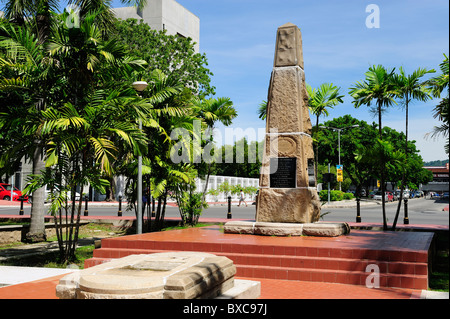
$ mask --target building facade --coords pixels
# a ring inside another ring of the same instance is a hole
[[[147,4],[144,8],[132,7],[124,7],[112,9],[116,17],[123,20],[130,18],[137,19],[138,21],[142,20],[153,29],[158,31],[167,30],[167,33],[171,35],[177,35],[182,37],[191,38],[195,43],[195,49],[197,53],[199,52],[200,40],[200,19],[195,15],[174,0],[148,0]]]
[[[446,166],[442,167],[423,167],[426,169],[432,172],[433,174],[433,181],[428,183],[428,184],[423,186],[422,190],[424,191],[428,191],[440,193],[447,192],[449,191],[449,163],[447,163]]]

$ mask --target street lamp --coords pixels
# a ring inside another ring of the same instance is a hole
[[[140,154],[138,157],[138,174],[137,197],[137,234],[142,234],[142,157]],[[147,88],[148,84],[147,82],[143,81],[136,81],[138,82],[133,82],[132,87],[135,89],[139,96],[141,96],[141,93]],[[142,122],[140,118],[139,119],[139,130],[142,130]]]
[[[342,130],[350,128],[355,128],[360,126],[358,125],[351,125],[353,126],[349,126],[342,128],[337,128],[325,126],[322,126],[322,127],[333,130],[338,131],[338,161],[339,161],[338,165],[341,165],[340,145],[340,135]],[[339,182],[339,190],[341,190],[341,182]]]

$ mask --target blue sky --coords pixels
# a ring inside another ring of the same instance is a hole
[[[357,81],[364,80],[364,74],[372,64],[381,64],[389,68],[402,66],[408,74],[420,67],[439,71],[438,67],[444,58],[443,53],[449,55],[449,0],[365,0],[326,1],[286,0],[176,0],[182,5],[200,18],[200,51],[207,55],[210,70],[214,73],[212,82],[216,89],[216,97],[230,97],[239,114],[232,124],[233,128],[251,129],[264,128],[265,122],[259,119],[256,112],[259,104],[266,99],[273,63],[277,27],[289,22],[296,24],[302,33],[306,80],[313,88],[329,81],[341,88],[341,92],[345,95],[344,102],[330,111],[330,115],[321,122],[347,114],[368,122],[377,121],[365,106],[355,109],[348,94],[349,88]],[[440,123],[432,117],[432,109],[439,101],[434,100],[426,103],[416,102],[410,105],[409,130],[410,139],[415,139],[424,161],[448,158],[443,149],[444,139],[425,140],[423,136]],[[405,130],[405,111],[395,105],[390,111],[383,115],[383,126],[389,126],[400,131]],[[380,10],[380,28],[366,28],[366,19],[369,15],[365,9],[370,4],[376,4]],[[113,6],[121,6],[120,1],[113,1]]]

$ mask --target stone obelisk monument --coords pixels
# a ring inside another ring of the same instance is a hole
[[[256,222],[301,223],[310,223],[318,221],[320,216],[320,202],[317,194],[313,147],[311,135],[311,123],[308,108],[308,97],[306,88],[301,35],[299,28],[290,22],[278,28],[274,64],[269,87],[267,108],[265,145],[260,180],[260,190],[258,196]]]
[[[266,132],[257,203],[256,222],[240,221],[230,221],[224,225],[224,233],[233,233],[257,235],[296,236],[339,236],[347,233],[351,230],[346,223],[324,223],[318,222],[320,217],[320,202],[317,194],[313,147],[311,132],[312,128],[308,108],[308,97],[306,88],[303,57],[301,32],[297,26],[288,23],[278,28],[274,64],[271,76],[268,97],[266,123]]]

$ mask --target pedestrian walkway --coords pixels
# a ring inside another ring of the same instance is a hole
[[[449,293],[420,290],[387,288],[367,288],[362,286],[316,282],[293,281],[270,279],[257,279],[261,284],[261,294],[260,299],[449,299]],[[55,269],[20,267],[0,267],[0,279],[2,278],[2,274],[9,276],[7,280],[0,280],[10,282],[11,286],[0,287],[0,299],[57,299],[55,291],[60,279],[69,273],[78,270],[68,269]],[[248,278],[240,277],[239,279],[255,280],[255,278]]]
[[[55,268],[33,267],[6,266],[5,266],[0,266],[0,287],[20,284],[33,282],[38,280],[47,279],[47,278],[61,275],[65,275],[74,272],[74,269],[61,269]]]
[[[312,282],[293,281],[270,279],[260,279],[239,277],[238,279],[256,280],[261,282],[261,294],[260,299],[419,299],[423,296],[421,290],[382,288],[378,289],[374,288],[370,289],[363,286]],[[17,284],[0,288],[0,299],[57,299],[55,292],[59,279],[65,276],[65,274],[58,274],[58,275],[29,282]]]

